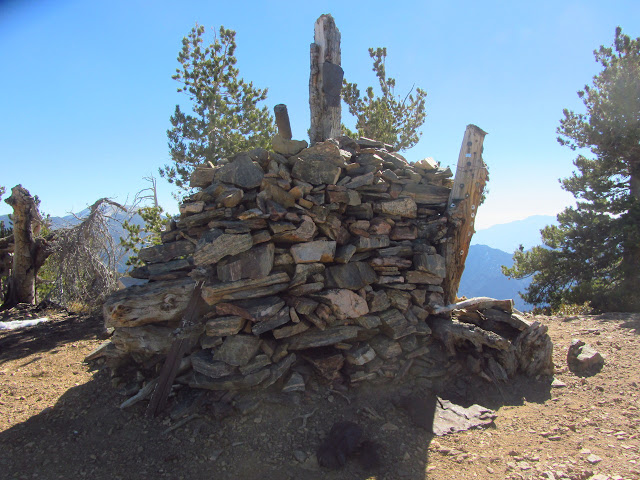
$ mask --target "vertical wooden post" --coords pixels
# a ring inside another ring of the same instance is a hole
[[[311,144],[324,141],[329,138],[338,137],[341,133],[341,91],[343,76],[341,65],[340,34],[331,15],[326,14],[320,16],[315,24],[314,33],[314,41],[310,48],[310,78],[309,85],[310,95],[309,99],[311,115],[310,140]]]
[[[292,134],[288,112],[286,104],[279,104],[274,107],[275,120],[278,129],[278,133],[284,140],[292,140]]]
[[[486,132],[474,125],[468,125],[465,132],[459,156],[453,187],[451,191],[446,211],[450,226],[450,234],[445,245],[444,253],[447,273],[444,283],[444,294],[445,304],[454,303],[465,264],[472,236],[474,232],[474,224],[477,211],[486,182],[488,172],[482,157],[484,139]]]

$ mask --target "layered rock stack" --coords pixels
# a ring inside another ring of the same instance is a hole
[[[428,159],[412,164],[380,142],[342,137],[315,144],[308,149],[306,143],[275,137],[272,151],[260,149],[242,153],[218,165],[197,167],[191,179],[191,186],[200,189],[180,206],[181,217],[162,234],[162,244],[142,250],[139,256],[147,264],[130,274],[149,283],[121,290],[110,297],[103,306],[106,326],[116,328],[111,342],[121,359],[131,359],[142,366],[167,353],[176,335],[197,337],[197,346],[183,362],[178,380],[193,387],[220,390],[266,387],[281,379],[286,391],[301,390],[309,380],[342,380],[352,384],[378,378],[396,378],[409,372],[429,378],[442,377],[461,367],[446,355],[450,333],[432,313],[443,307],[442,283],[448,269],[440,250],[452,227],[444,215],[452,184],[452,173]],[[197,280],[205,279],[201,327],[187,332],[176,330]],[[511,337],[503,341],[511,345],[528,324],[518,322]],[[506,346],[485,344],[485,350],[493,347],[499,362]],[[505,317],[510,318],[510,308],[501,307]]]

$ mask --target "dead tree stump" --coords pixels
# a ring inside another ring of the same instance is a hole
[[[310,48],[310,94],[309,98],[311,115],[310,139],[311,145],[341,135],[341,90],[344,73],[341,67],[340,34],[331,15],[326,14],[320,16],[315,24],[315,36]]]

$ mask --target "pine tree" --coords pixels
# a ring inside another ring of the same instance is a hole
[[[235,67],[237,60],[235,56],[236,44],[234,31],[220,27],[219,34],[209,46],[203,46],[204,26],[196,25],[182,41],[182,49],[177,59],[181,66],[172,78],[182,84],[178,91],[187,94],[191,103],[191,113],[185,113],[177,104],[174,115],[170,119],[172,127],[167,133],[172,164],[160,168],[160,174],[170,182],[183,189],[188,189],[188,180],[196,165],[208,162],[215,164],[218,160],[252,148],[268,146],[271,138],[275,133],[273,120],[266,106],[259,107],[258,103],[266,99],[268,89],[260,89],[238,77],[240,71]]]
[[[583,303],[588,301],[599,310],[640,311],[640,37],[633,40],[617,27],[613,47],[601,47],[593,53],[604,69],[578,94],[585,107],[585,113],[575,113],[566,109],[558,130],[560,143],[574,150],[589,149],[594,158],[579,154],[574,163],[578,171],[562,181],[562,187],[576,196],[577,206],[565,209],[558,217],[559,226],[549,226],[541,231],[544,245],[525,252],[521,249],[514,253],[514,266],[509,269],[503,267],[503,273],[512,278],[534,277],[523,297],[527,302],[535,304],[549,303],[555,309],[563,303]]]
[[[425,105],[427,92],[417,87],[415,97],[412,93],[413,88],[404,98],[395,96],[395,79],[386,77],[385,63],[387,54],[386,48],[369,48],[369,54],[373,61],[373,69],[378,80],[382,96],[375,97],[373,87],[367,87],[366,94],[362,97],[357,85],[344,80],[342,93],[343,99],[348,106],[349,112],[356,117],[356,132],[352,132],[343,125],[343,129],[347,135],[352,136],[358,135],[392,144],[396,151],[406,150],[414,146],[422,134],[418,131],[426,119]]]

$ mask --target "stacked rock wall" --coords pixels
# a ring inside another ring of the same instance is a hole
[[[439,366],[433,356],[444,349],[434,347],[428,316],[443,303],[442,286],[447,267],[438,249],[450,228],[444,214],[451,187],[451,172],[426,159],[412,165],[378,141],[340,137],[306,148],[306,142],[284,140],[276,135],[272,151],[261,149],[239,154],[221,165],[197,167],[190,184],[199,189],[180,206],[181,217],[162,234],[162,244],[142,250],[139,256],[147,264],[130,274],[149,283],[121,290],[108,299],[103,309],[107,326],[116,328],[111,342],[122,357],[131,358],[141,364],[168,351],[196,281],[204,278],[202,319],[197,346],[182,365],[182,381],[194,387],[225,390],[268,386],[284,377],[286,390],[303,389],[310,376],[299,372],[311,371],[328,381],[340,378],[351,382],[404,375],[411,366],[446,373],[446,357]]]

